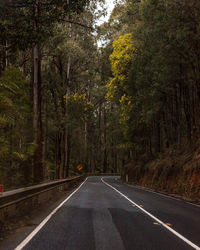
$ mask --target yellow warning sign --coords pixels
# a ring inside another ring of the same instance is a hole
[[[83,167],[81,164],[77,166],[77,168],[80,172],[83,168]]]

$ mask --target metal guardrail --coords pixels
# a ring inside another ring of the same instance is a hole
[[[120,176],[120,173],[90,173],[84,176],[77,176],[61,180],[36,185],[28,187],[5,192],[0,196],[0,224],[9,218],[17,217],[19,215],[23,215],[32,210],[40,204],[44,203],[58,195],[61,192],[68,189],[70,185],[80,181],[87,176]]]
[[[84,177],[82,176],[76,176],[74,177],[73,177],[61,180],[51,182],[47,183],[40,184],[28,187],[16,189],[17,190],[8,191],[3,193],[0,197],[0,209],[18,202],[31,198],[31,197],[39,195],[41,193],[43,193],[53,189],[56,187],[61,186],[64,184],[74,181],[77,181]],[[89,173],[85,176],[120,176],[120,174],[118,173]]]
[[[3,193],[0,197],[0,221],[4,221],[7,217],[11,217],[16,216],[22,212],[23,208],[24,207],[29,208],[26,210],[31,209],[33,209],[35,204],[39,204],[46,201],[51,197],[55,197],[57,191],[59,191],[66,190],[69,185],[74,183],[75,182],[80,181],[83,176],[75,176],[77,177],[73,177],[61,180],[36,185],[24,188],[22,188],[6,192]]]
[[[14,202],[18,201],[16,200],[24,199],[34,196],[54,188],[61,185],[77,180],[78,180],[83,176],[77,176],[73,177],[61,180],[45,183],[27,187],[14,190],[5,192],[0,196],[0,209],[7,203]]]
[[[34,196],[39,194],[50,190],[56,187],[73,181],[78,180],[82,177],[81,176],[77,176],[75,177],[69,178],[52,182],[40,184],[24,188],[22,188],[6,192],[4,192],[0,198],[0,209],[8,203],[8,204],[13,203],[19,200],[27,199]]]

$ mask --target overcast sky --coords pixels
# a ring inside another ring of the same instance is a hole
[[[112,12],[112,11],[114,7],[114,2],[113,4],[114,0],[106,0],[106,4],[108,7],[108,17],[107,15],[106,20],[108,20],[111,12]]]
[[[105,6],[107,9],[107,16],[105,17],[102,16],[98,22],[97,21],[97,25],[100,25],[105,22],[108,21],[109,18],[112,11],[114,7],[114,0],[105,0]],[[102,47],[102,41],[100,40],[98,40],[98,47]]]
[[[107,9],[108,14],[107,15],[106,17],[101,17],[101,21],[100,19],[98,23],[99,25],[106,21],[108,21],[109,18],[112,11],[114,7],[114,2],[113,4],[114,0],[105,0],[106,4],[105,6]]]

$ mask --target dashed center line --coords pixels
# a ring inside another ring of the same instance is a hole
[[[167,224],[166,225],[171,226],[173,225],[169,223],[165,223]]]
[[[102,177],[101,180],[105,185],[106,185],[114,190],[126,199],[131,203],[150,217],[156,221],[155,223],[157,223],[164,227],[169,231],[175,235],[186,243],[193,248],[197,250],[200,250],[200,247],[195,244],[173,229],[168,225],[153,215],[136,203],[134,202],[129,198],[114,187],[106,182]]]

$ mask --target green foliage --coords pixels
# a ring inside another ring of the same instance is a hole
[[[124,132],[124,145],[133,145],[127,147],[127,151],[132,150],[137,158],[138,155],[147,154],[150,158],[164,151],[170,146],[181,148],[184,140],[190,143],[193,136],[197,133],[199,121],[198,115],[199,105],[199,88],[197,83],[199,78],[199,54],[198,49],[200,45],[199,34],[199,3],[196,1],[178,1],[145,0],[143,1],[129,1],[116,8],[111,17],[109,30],[111,34],[115,26],[121,29],[116,34],[125,33],[129,34],[117,38],[113,45],[113,51],[110,56],[112,71],[114,76],[107,85],[107,98],[116,104],[121,117],[121,127]],[[123,14],[118,13],[117,8],[123,9]],[[130,50],[127,45],[130,44]],[[127,37],[129,40],[123,39]]]
[[[30,164],[30,159],[33,154],[32,146],[27,142],[27,133],[29,125],[28,121],[30,118],[29,112],[30,112],[29,108],[28,93],[27,94],[28,87],[27,83],[24,79],[20,70],[14,67],[10,67],[5,70],[0,78],[0,87],[1,91],[0,98],[0,153],[0,167],[2,175],[0,181],[6,185],[16,185],[20,182],[25,183],[24,174],[23,164],[27,163],[26,164],[27,168]],[[23,178],[17,179],[17,173],[20,173]],[[9,171],[6,170],[9,168]]]
[[[25,106],[21,104],[26,104],[27,98],[26,93],[24,88],[26,85],[26,83],[23,78],[21,73],[18,69],[13,67],[10,67],[5,70],[0,78],[0,86],[1,92],[0,97],[1,95],[0,102],[0,124],[9,125],[13,125],[15,119],[20,118],[21,114],[20,111],[27,108]]]
[[[82,0],[76,1],[54,1],[48,0],[38,1],[39,5],[35,7],[35,1],[31,0],[23,1],[0,1],[0,27],[1,31],[0,38],[0,169],[1,173],[0,182],[8,186],[18,186],[32,183],[32,179],[38,164],[33,165],[37,153],[40,152],[41,169],[47,177],[55,172],[55,178],[64,177],[70,173],[74,173],[74,165],[78,162],[88,161],[89,149],[86,133],[89,135],[90,120],[95,123],[93,101],[96,102],[96,98],[91,95],[100,78],[98,74],[96,58],[98,54],[95,35],[90,27],[94,26],[96,17],[101,14],[97,9],[97,1]],[[34,67],[32,58],[33,44],[37,44],[39,49],[38,70],[39,83],[41,78],[41,87],[35,84],[33,71]],[[38,116],[41,111],[42,125],[37,131],[33,131],[32,120],[37,112],[33,113],[36,98],[34,86],[38,88]],[[36,139],[35,133],[39,135]],[[40,98],[40,91],[43,98]],[[41,143],[37,143],[39,138]]]
[[[89,118],[92,113],[93,109],[93,105],[91,101],[87,100],[86,95],[87,94],[79,94],[77,93],[67,98],[67,107],[69,111],[67,117],[68,120],[72,121],[72,119],[76,119],[79,123],[83,122],[88,118]]]
[[[25,184],[32,181],[32,173],[34,152],[38,150],[37,142],[33,143],[32,112],[33,107],[32,64],[32,47],[34,43],[39,44],[41,55],[41,92],[42,96],[41,107],[42,126],[40,130],[41,146],[40,151],[46,177],[54,173],[57,178],[76,173],[75,167],[79,164],[84,164],[84,171],[116,171],[122,165],[125,160],[145,154],[150,159],[159,155],[169,147],[177,148],[192,141],[199,132],[200,90],[199,84],[200,74],[200,59],[199,54],[200,48],[199,27],[200,5],[198,1],[176,0],[146,0],[142,1],[132,0],[123,1],[115,7],[108,22],[100,26],[97,34],[87,27],[95,26],[95,18],[100,14],[97,9],[96,1],[53,1],[48,0],[40,1],[40,11],[38,16],[34,14],[34,0],[22,1],[1,1],[0,6],[0,123],[0,182],[5,182],[6,186]],[[97,48],[97,38],[101,40],[103,47]],[[75,20],[69,24],[66,20]],[[32,28],[38,23],[37,29]]]

